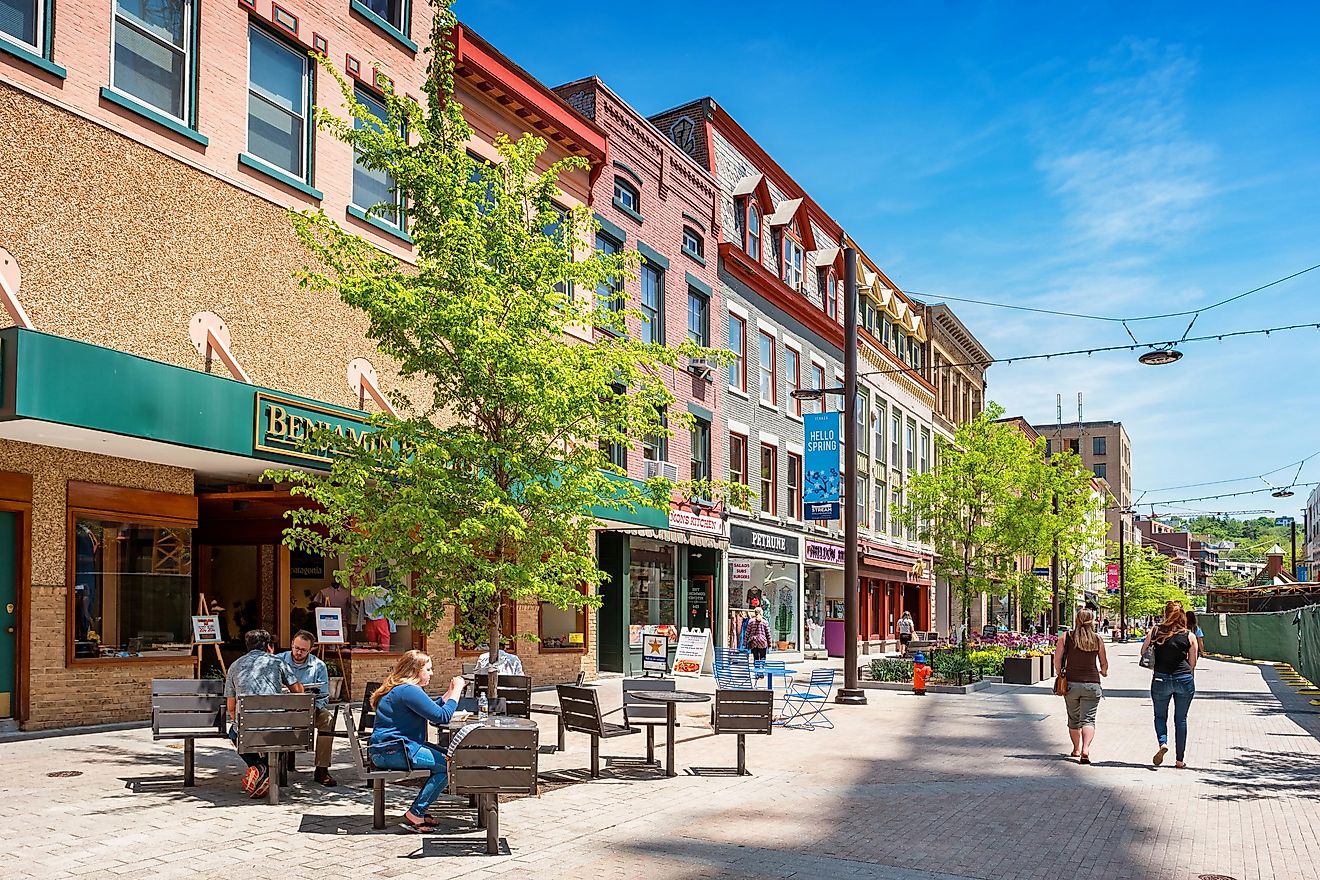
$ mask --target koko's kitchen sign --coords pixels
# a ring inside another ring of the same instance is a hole
[[[754,551],[759,555],[764,553],[797,558],[799,550],[797,537],[753,529],[745,526],[730,524],[730,542],[733,547]]]
[[[341,437],[348,437],[353,443],[368,446],[379,443],[378,439],[368,424],[366,415],[358,417],[325,407],[259,392],[256,396],[254,452],[329,464],[330,458],[326,450],[310,450],[305,447],[305,440],[319,428],[328,428]]]

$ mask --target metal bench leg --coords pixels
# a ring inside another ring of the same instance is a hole
[[[194,738],[190,737],[184,739],[184,787],[190,787],[195,785],[194,771],[195,769],[195,752],[194,748],[195,742]]]
[[[566,751],[566,730],[561,713],[557,718],[557,749],[560,753]]]
[[[666,767],[666,776],[671,777],[676,776],[675,763],[676,708],[676,703],[670,702],[666,704],[667,716]]]
[[[483,828],[487,827],[486,807],[486,799],[487,795],[474,795],[470,795],[470,804],[475,808],[475,822],[477,828]]]
[[[268,804],[279,805],[279,792],[283,770],[280,753],[268,753],[266,755],[269,784],[268,791]]]
[[[288,783],[288,774],[292,757],[292,753],[284,753],[280,755],[279,768],[279,781],[281,786],[287,787]]]
[[[379,778],[372,781],[373,795],[373,828],[377,830],[385,829],[385,780]]]
[[[599,768],[599,737],[593,734],[591,738],[591,776],[598,779],[600,775]]]
[[[654,747],[654,736],[655,724],[650,724],[646,726],[647,744],[647,764],[655,764]]]
[[[746,743],[744,734],[740,733],[737,736],[737,772],[739,776],[748,775],[746,771]]]
[[[487,798],[487,817],[486,821],[487,835],[487,854],[492,855],[499,855],[499,849],[498,794],[489,794]]]

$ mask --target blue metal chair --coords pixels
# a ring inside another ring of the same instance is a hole
[[[817,669],[812,671],[809,680],[800,683],[796,677],[785,692],[781,717],[777,723],[787,727],[814,730],[817,726],[833,729],[833,723],[823,712],[833,686],[837,669]]]
[[[753,679],[759,681],[762,677],[767,678],[770,689],[773,691],[774,677],[765,675],[764,669],[785,669],[786,665],[784,661],[761,660],[753,662]]]
[[[755,685],[753,679],[749,653],[728,649],[716,648],[714,671],[718,689],[754,689]]]

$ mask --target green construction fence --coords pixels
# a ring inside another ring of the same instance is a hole
[[[1205,648],[1210,652],[1265,661],[1288,663],[1311,682],[1320,682],[1320,606],[1310,606],[1290,611],[1232,614],[1200,614],[1197,619],[1204,634]]]

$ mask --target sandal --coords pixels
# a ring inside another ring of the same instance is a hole
[[[1079,764],[1090,764],[1091,762],[1088,753],[1082,753],[1079,758]]]
[[[1163,762],[1165,756],[1168,750],[1168,746],[1165,744],[1161,744],[1152,759],[1152,763],[1156,766],[1160,766]]]
[[[412,833],[419,834],[423,834],[431,832],[435,830],[437,824],[427,816],[420,822],[414,823],[405,815],[399,823],[402,828]]]

